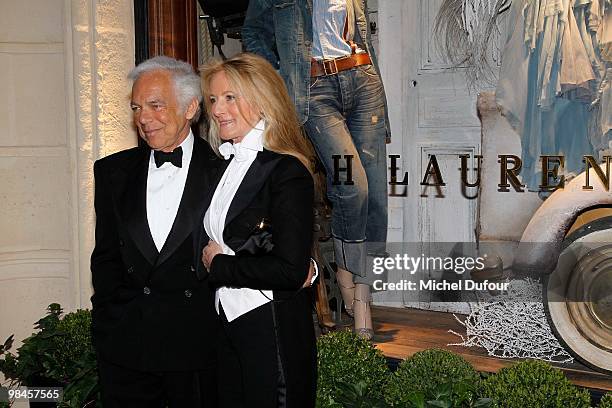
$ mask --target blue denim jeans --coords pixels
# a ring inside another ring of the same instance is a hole
[[[327,195],[332,204],[332,221],[331,226],[337,265],[360,277],[366,277],[366,254],[383,253],[387,232],[387,215],[386,134],[384,92],[380,78],[371,65],[364,65],[332,75],[311,78],[308,119],[304,126],[327,173]],[[333,185],[334,163],[333,155],[341,155],[340,167],[346,167],[345,155],[352,155],[352,173],[353,185],[346,185],[346,172],[340,172],[340,185]],[[356,277],[355,283],[366,283],[367,279],[362,281]]]

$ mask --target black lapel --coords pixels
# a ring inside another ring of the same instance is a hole
[[[116,207],[118,208],[120,215],[133,241],[149,263],[153,265],[158,257],[158,252],[151,234],[148,223],[146,209],[146,199],[147,179],[150,154],[150,148],[144,147],[139,150],[137,158],[126,168],[119,170],[113,174],[113,195]]]
[[[191,162],[182,197],[174,222],[163,247],[157,260],[156,266],[161,264],[169,258],[172,254],[196,228],[202,212],[207,208],[204,204],[205,199],[211,189],[212,181],[216,179],[221,160],[216,157],[205,141],[195,137]]]
[[[247,172],[232,201],[228,210],[225,221],[225,227],[248,206],[253,200],[264,184],[267,180],[271,172],[282,157],[281,155],[264,149],[263,151],[259,153]]]

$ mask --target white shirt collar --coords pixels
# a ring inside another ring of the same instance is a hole
[[[187,138],[178,146],[181,146],[184,152],[189,151],[191,152],[193,149],[194,140],[194,136],[190,128]]]
[[[232,154],[238,162],[245,160],[254,153],[263,151],[263,133],[265,129],[265,122],[261,119],[245,136],[240,143],[234,144],[230,142],[225,142],[219,146],[219,151],[227,161]]]

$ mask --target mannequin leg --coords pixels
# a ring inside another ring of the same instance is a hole
[[[355,298],[355,285],[353,282],[353,274],[345,269],[338,267],[336,274],[337,282],[340,289],[343,300],[345,307],[346,313],[351,317],[355,316],[354,315],[353,307]]]
[[[355,285],[354,319],[355,323],[355,333],[366,340],[371,340],[374,334],[372,321],[370,304],[371,302],[371,297],[370,286],[366,284],[358,284]]]
[[[317,78],[310,88],[309,111],[308,119],[304,126],[327,173],[327,195],[332,204],[332,232],[336,262],[344,271],[338,271],[338,281],[343,298],[348,310],[352,306],[355,322],[355,332],[369,340],[373,335],[370,306],[371,296],[367,278],[366,242],[383,246],[386,240],[387,224],[386,133],[384,95],[380,79],[373,68],[359,67],[352,70],[342,71],[335,75]],[[333,156],[338,154],[352,157],[351,168],[351,183],[346,183],[342,174],[340,183],[334,181],[336,164]],[[350,298],[350,290],[354,290],[354,302]]]

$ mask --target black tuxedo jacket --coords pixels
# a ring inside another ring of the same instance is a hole
[[[91,265],[94,294],[92,298],[93,340],[99,356],[118,365],[146,371],[168,371],[202,369],[215,364],[215,344],[219,322],[213,307],[214,296],[206,281],[198,279],[195,274],[193,237],[196,224],[205,208],[204,201],[222,161],[216,157],[207,143],[196,136],[187,179],[177,215],[163,248],[158,252],[148,226],[146,210],[146,189],[150,151],[148,147],[138,147],[120,152],[99,160],[94,165],[95,186],[96,242],[91,259]]]
[[[265,150],[260,152],[246,174],[234,197],[227,214],[223,236],[225,243],[235,252],[236,256],[218,255],[213,259],[209,275],[201,262],[201,252],[209,239],[200,220],[200,236],[196,253],[200,255],[194,260],[200,277],[206,277],[211,285],[217,287],[223,286],[273,290],[274,296],[273,308],[278,326],[278,341],[286,375],[288,396],[295,401],[288,401],[288,406],[315,406],[312,398],[316,384],[316,349],[309,291],[301,290],[308,273],[313,235],[313,212],[314,190],[312,177],[300,161],[293,157]],[[211,191],[206,201],[207,208],[216,186]]]

